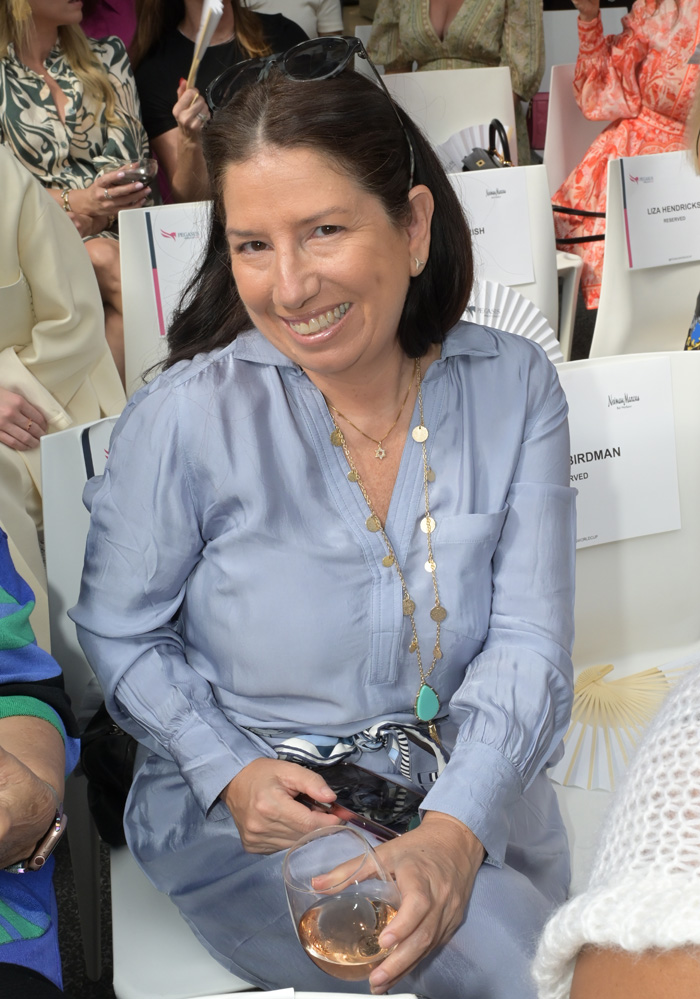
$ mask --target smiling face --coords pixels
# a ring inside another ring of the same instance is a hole
[[[313,381],[337,378],[360,379],[375,368],[403,356],[396,334],[411,276],[416,273],[415,257],[425,261],[429,244],[431,196],[426,188],[414,188],[409,195],[414,217],[406,228],[397,226],[388,216],[381,202],[362,188],[327,157],[306,148],[281,149],[266,144],[248,161],[229,166],[225,176],[223,196],[233,273],[240,296],[254,324],[268,340],[307,372]]]

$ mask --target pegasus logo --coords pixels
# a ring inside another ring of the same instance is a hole
[[[639,176],[634,176],[630,174],[629,177],[630,181],[631,181],[636,184],[639,182]]]
[[[174,242],[176,238],[176,232],[168,232],[162,229],[161,230],[161,235],[166,238],[172,239]]]

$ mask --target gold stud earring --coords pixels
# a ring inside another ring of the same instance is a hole
[[[422,261],[418,258],[416,257],[414,258],[416,269],[419,270],[424,266],[425,261]]]

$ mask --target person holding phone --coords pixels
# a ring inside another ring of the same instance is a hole
[[[145,205],[151,189],[141,181],[124,183],[123,169],[148,155],[148,143],[140,118],[138,98],[125,47],[115,35],[98,41],[87,38],[81,30],[82,4],[65,0],[7,0],[0,10],[0,143],[7,145],[71,218],[83,239],[95,271],[104,306],[107,339],[123,381],[124,375],[123,326],[119,250],[116,220],[120,210]]]
[[[0,933],[0,992],[4,999],[40,999],[64,996],[58,943],[56,906],[52,883],[54,862],[51,855],[67,823],[62,808],[64,774],[69,774],[77,763],[79,752],[77,725],[64,690],[59,665],[37,645],[27,620],[33,603],[33,592],[16,571],[10,556],[7,535],[0,529],[0,910],[3,918]]]
[[[420,825],[376,847],[403,897],[379,944],[393,950],[359,989],[379,993],[397,989],[441,999],[532,999],[529,969],[536,933],[568,889],[569,861],[565,830],[544,767],[559,754],[573,696],[574,491],[570,487],[567,405],[555,370],[537,344],[461,320],[473,284],[469,229],[452,186],[425,137],[388,94],[378,74],[370,79],[348,68],[365,50],[356,38],[330,37],[305,42],[283,54],[234,66],[208,90],[212,119],[202,134],[214,203],[205,258],[170,329],[166,369],[131,400],[114,430],[104,474],[86,487],[91,519],[80,599],[71,613],[113,718],[141,742],[125,818],[126,841],[149,878],[173,900],[210,952],[233,972],[263,988],[287,986],[324,993],[348,989],[314,965],[300,947],[285,904],[280,853],[309,831],[338,823],[338,817],[297,800],[300,793],[322,805],[336,800],[322,767],[346,759],[423,794]]]

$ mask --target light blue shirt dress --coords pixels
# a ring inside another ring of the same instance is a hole
[[[314,967],[296,940],[285,902],[280,855],[247,855],[219,794],[242,767],[261,755],[273,756],[266,732],[346,737],[385,719],[414,722],[413,706],[420,680],[396,569],[383,567],[384,541],[364,526],[369,512],[340,449],[329,441],[334,426],[322,395],[298,366],[252,329],[224,349],[177,364],[135,395],[116,426],[104,475],[89,482],[85,496],[92,515],[80,601],[72,614],[113,716],[144,745],[126,814],[127,839],[138,861],[158,888],[169,893],[206,947],[231,970],[259,986],[347,992],[347,986]],[[544,765],[557,756],[571,707],[576,492],[570,488],[567,405],[555,370],[538,346],[520,337],[459,322],[425,375],[423,393],[429,464],[437,476],[429,491],[440,596],[448,615],[442,626],[442,656],[430,678],[442,704],[438,729],[452,758],[425,798],[425,808],[449,813],[470,826],[487,850],[463,924],[450,942],[430,955],[396,988],[440,999],[524,999],[533,994],[528,967],[540,929],[554,905],[565,898],[568,875],[567,841]],[[435,636],[432,577],[426,570],[422,449],[408,434],[385,525],[416,605],[416,625],[428,665]],[[362,754],[362,765],[389,773],[393,764],[384,751]]]

